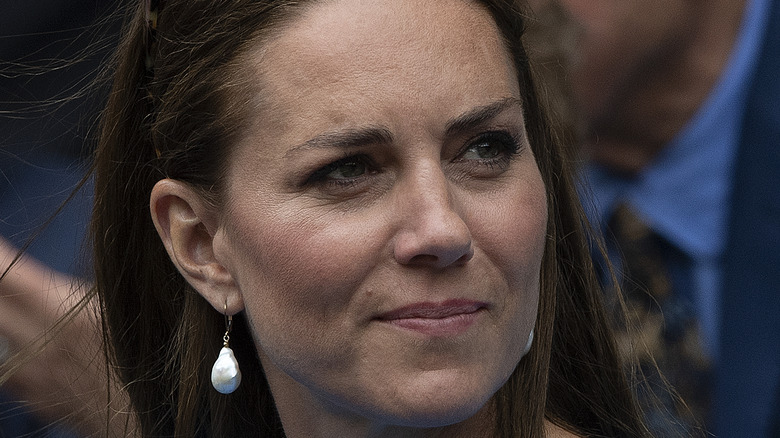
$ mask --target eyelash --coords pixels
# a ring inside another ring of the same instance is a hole
[[[490,170],[497,168],[501,171],[505,170],[520,151],[522,142],[520,137],[505,131],[490,131],[480,134],[468,142],[468,143],[459,154],[455,161],[461,162],[466,161],[476,161]],[[501,148],[495,157],[487,159],[468,160],[462,158],[470,149],[485,143],[497,143]]]
[[[329,178],[328,175],[339,168],[351,164],[365,165],[366,169],[366,173],[371,174],[376,173],[377,166],[370,157],[364,154],[357,154],[344,157],[328,164],[320,168],[310,175],[305,184],[306,185],[321,184],[334,185],[338,187],[349,187],[355,185],[359,179],[365,177],[365,175],[361,175],[357,177],[340,179],[334,178]]]
[[[462,163],[475,162],[490,171],[498,168],[499,172],[503,172],[520,151],[522,142],[520,137],[512,134],[507,131],[486,131],[469,140],[453,161],[453,163]],[[307,179],[304,185],[323,185],[338,188],[352,187],[357,184],[368,175],[378,173],[379,166],[366,154],[352,154],[332,162],[313,172]],[[495,157],[471,159],[463,158],[466,153],[476,147],[487,143],[497,143],[500,148]],[[339,178],[330,178],[328,175],[342,167],[352,164],[365,167],[366,172],[355,177]]]

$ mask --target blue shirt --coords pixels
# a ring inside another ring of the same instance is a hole
[[[613,173],[596,164],[586,165],[584,178],[592,190],[593,204],[584,202],[592,221],[603,226],[617,203],[627,203],[641,216],[648,225],[691,258],[693,265],[692,280],[694,284],[693,299],[699,319],[706,351],[717,361],[719,323],[718,318],[721,263],[727,236],[727,227],[733,168],[749,82],[756,65],[769,13],[770,0],[749,0],[744,14],[740,31],[728,63],[712,92],[698,111],[670,144],[637,176],[629,178]]]

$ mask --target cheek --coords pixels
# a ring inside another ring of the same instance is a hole
[[[288,355],[283,351],[288,348],[298,348],[298,344],[288,347],[289,339],[307,340],[316,351],[312,354],[325,356],[336,349],[339,339],[332,335],[334,326],[340,326],[355,315],[349,313],[355,294],[367,274],[375,266],[378,254],[382,253],[377,231],[369,226],[378,221],[327,219],[296,209],[243,208],[234,210],[229,240],[231,270],[237,281],[258,342],[263,349],[273,349],[280,355]]]
[[[527,282],[538,277],[546,238],[547,214],[547,203],[544,185],[535,166],[525,179],[522,188],[504,196],[502,200],[494,202],[492,208],[474,212],[483,224],[475,233],[475,240],[479,241],[493,263],[508,275],[510,282]]]
[[[546,241],[547,213],[547,204],[545,187],[536,167],[528,165],[522,182],[513,192],[502,194],[501,199],[497,199],[490,203],[490,208],[475,210],[472,231],[475,242],[497,272],[495,276],[504,279],[509,292],[503,299],[506,312],[506,321],[511,327],[506,333],[527,333],[534,325],[537,313],[540,287],[540,272]],[[518,347],[525,346],[525,339],[517,339]]]

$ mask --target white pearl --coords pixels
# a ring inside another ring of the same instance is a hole
[[[533,344],[534,336],[534,330],[533,328],[529,334],[529,335],[526,346],[525,347],[523,352],[523,356],[525,356],[530,350]]]
[[[229,394],[235,391],[238,387],[241,381],[241,373],[239,369],[237,361],[232,350],[228,347],[223,347],[220,351],[219,355],[213,366],[211,376],[212,384],[217,391],[223,394]]]

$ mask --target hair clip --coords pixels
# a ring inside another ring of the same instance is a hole
[[[160,0],[145,0],[145,13],[146,21],[150,29],[156,30],[157,26],[157,19],[159,8]]]
[[[146,39],[145,68],[150,77],[152,75],[156,51],[156,34],[158,23],[158,19],[160,4],[160,0],[145,0],[145,11],[146,33]]]

